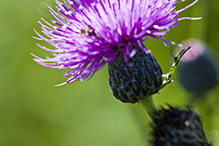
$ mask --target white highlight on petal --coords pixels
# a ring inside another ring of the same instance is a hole
[[[82,10],[83,8],[83,6],[81,4],[79,7],[79,10]]]
[[[131,58],[136,54],[136,50],[134,48],[131,53],[129,55],[130,59]]]
[[[65,14],[70,15],[74,12],[71,11],[66,11]]]
[[[194,18],[188,17],[181,17],[183,18],[179,18],[178,21],[185,20],[199,20],[203,18],[201,17]]]
[[[150,34],[152,32],[149,30],[145,31]]]
[[[57,87],[67,84],[67,82],[62,82],[64,83],[61,83],[57,85],[54,86]]]
[[[154,28],[161,28],[157,25],[153,25]]]

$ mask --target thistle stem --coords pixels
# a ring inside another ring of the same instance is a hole
[[[174,59],[170,69],[169,73],[161,75],[164,77],[165,77],[165,78],[160,88],[160,90],[166,86],[168,84],[174,81],[172,80],[171,79],[171,78],[179,62],[182,57],[191,47],[189,47],[186,49],[181,50],[175,57],[174,55],[173,59]]]
[[[150,117],[153,121],[154,114],[156,111],[157,113],[157,111],[156,107],[152,98],[152,95],[149,96],[144,99],[139,101],[142,106],[147,113]]]

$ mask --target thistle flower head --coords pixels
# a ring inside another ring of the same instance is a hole
[[[50,12],[56,20],[52,20],[52,24],[42,19],[43,23],[39,22],[42,28],[43,35],[36,32],[39,37],[38,39],[44,41],[54,47],[51,49],[39,44],[37,45],[47,51],[52,52],[54,56],[52,58],[48,57],[45,59],[39,57],[33,54],[36,62],[46,67],[62,69],[70,68],[73,69],[63,75],[69,79],[64,83],[71,83],[77,80],[82,81],[91,76],[97,71],[103,67],[108,62],[113,62],[118,51],[120,51],[126,62],[128,63],[128,58],[132,58],[135,54],[136,50],[129,46],[134,45],[136,46],[144,51],[148,50],[141,43],[145,40],[145,36],[150,36],[163,41],[167,44],[167,43],[163,36],[169,32],[171,28],[179,25],[179,21],[185,19],[193,19],[188,17],[179,18],[179,13],[191,6],[195,4],[198,0],[196,0],[186,7],[180,10],[175,10],[175,4],[183,1],[171,0],[83,0],[77,1],[71,0],[60,2],[56,0],[58,13],[49,6]]]
[[[184,40],[182,43],[183,47],[178,49],[180,50],[179,51],[184,48],[186,48],[191,47],[190,51],[189,49],[188,52],[182,57],[181,61],[184,62],[188,62],[193,61],[199,57],[200,56],[204,54],[206,49],[206,45],[201,40],[195,39],[187,39],[189,40]]]
[[[200,115],[199,115],[194,111],[193,111],[189,108],[179,109],[181,108],[175,108],[170,106],[169,109],[164,109],[164,108],[157,112],[153,122],[152,133],[153,138],[151,142],[152,146],[212,146],[208,141],[204,131]]]
[[[218,63],[213,59],[217,57],[215,57],[215,52],[211,52],[213,51],[203,42],[197,39],[189,39],[182,42],[182,43],[184,47],[187,47],[191,46],[191,48],[182,58],[180,63],[179,64],[178,68],[179,76],[179,80],[185,89],[194,95],[194,97],[204,97],[205,94],[211,89],[212,89],[218,85],[218,68],[216,63]]]
[[[155,58],[149,52],[148,54],[139,48],[136,48],[136,46],[131,46],[137,50],[136,54],[131,58],[129,59],[129,63],[133,64],[131,66],[127,65],[127,64],[122,56],[118,52],[113,63],[109,63],[108,65],[109,75],[109,85],[114,96],[118,99],[123,102],[135,103],[146,98],[151,95],[157,93],[160,89],[160,85],[161,87],[163,79],[162,76],[162,70],[160,66],[157,62]]]

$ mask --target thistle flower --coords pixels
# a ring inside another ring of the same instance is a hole
[[[208,141],[204,131],[200,115],[199,115],[194,111],[193,111],[189,108],[179,109],[181,108],[175,108],[170,106],[169,109],[164,109],[164,108],[157,112],[154,119],[153,120],[152,133],[153,138],[151,141],[152,146],[212,146]]]
[[[181,10],[175,10],[175,4],[183,1],[171,0],[81,0],[77,2],[73,0],[63,1],[63,3],[56,0],[58,12],[55,11],[49,6],[50,12],[56,20],[52,20],[53,25],[43,19],[44,24],[40,22],[44,36],[36,32],[39,37],[38,40],[44,41],[53,46],[53,50],[39,44],[38,45],[40,48],[53,53],[54,57],[47,57],[44,59],[32,54],[35,58],[34,60],[41,65],[52,68],[65,69],[69,68],[72,69],[64,74],[67,79],[66,83],[71,83],[75,81],[82,81],[93,76],[93,74],[104,66],[108,62],[112,63],[117,55],[118,52],[122,52],[120,54],[129,66],[129,58],[132,58],[136,53],[136,48],[140,49],[146,53],[148,53],[147,48],[141,44],[145,40],[145,36],[150,36],[162,41],[168,45],[163,36],[169,32],[171,28],[180,24],[179,21],[186,19],[192,19],[194,18],[187,17],[179,18],[179,13],[194,5],[198,0],[195,1]],[[129,47],[133,45],[137,47]]]
[[[157,62],[156,60],[150,53],[148,54],[138,48],[135,48],[137,51],[134,57],[129,59],[129,63],[133,64],[131,66],[127,65],[120,53],[118,53],[113,63],[109,63],[108,67],[109,71],[109,84],[113,94],[115,97],[123,102],[129,102],[134,103],[147,97],[153,94],[158,92],[162,83],[163,79],[162,78],[162,70],[160,66]]]
[[[197,39],[188,39],[182,43],[184,47],[186,47],[191,46],[192,48],[182,57],[181,62],[180,62],[178,67],[179,77],[180,82],[186,90],[193,94],[195,98],[196,97],[203,97],[209,90],[214,88],[218,83],[218,69],[215,63],[214,56],[212,55],[216,55],[212,52],[210,52],[211,50],[205,43]]]

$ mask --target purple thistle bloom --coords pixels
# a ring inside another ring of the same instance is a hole
[[[42,28],[42,32],[46,35],[44,36],[36,32],[39,37],[35,39],[44,41],[53,46],[53,50],[37,44],[40,47],[45,50],[53,53],[54,57],[44,59],[32,54],[35,58],[34,60],[38,63],[46,67],[62,69],[70,68],[73,69],[63,75],[69,79],[64,83],[71,83],[77,80],[82,81],[88,77],[92,77],[94,73],[100,69],[108,62],[113,62],[118,51],[122,52],[121,54],[128,64],[128,59],[133,57],[137,51],[129,46],[134,45],[148,53],[147,49],[141,44],[145,40],[145,36],[150,36],[160,40],[168,45],[163,36],[169,32],[171,28],[180,24],[179,21],[186,19],[200,19],[187,17],[179,18],[179,13],[194,5],[198,0],[195,1],[181,10],[175,10],[175,4],[184,1],[170,0],[81,0],[77,2],[73,0],[63,1],[65,3],[62,3],[56,0],[58,7],[56,7],[60,13],[55,12],[49,5],[50,12],[57,21],[52,20],[53,25],[42,19],[45,24],[39,22]]]

